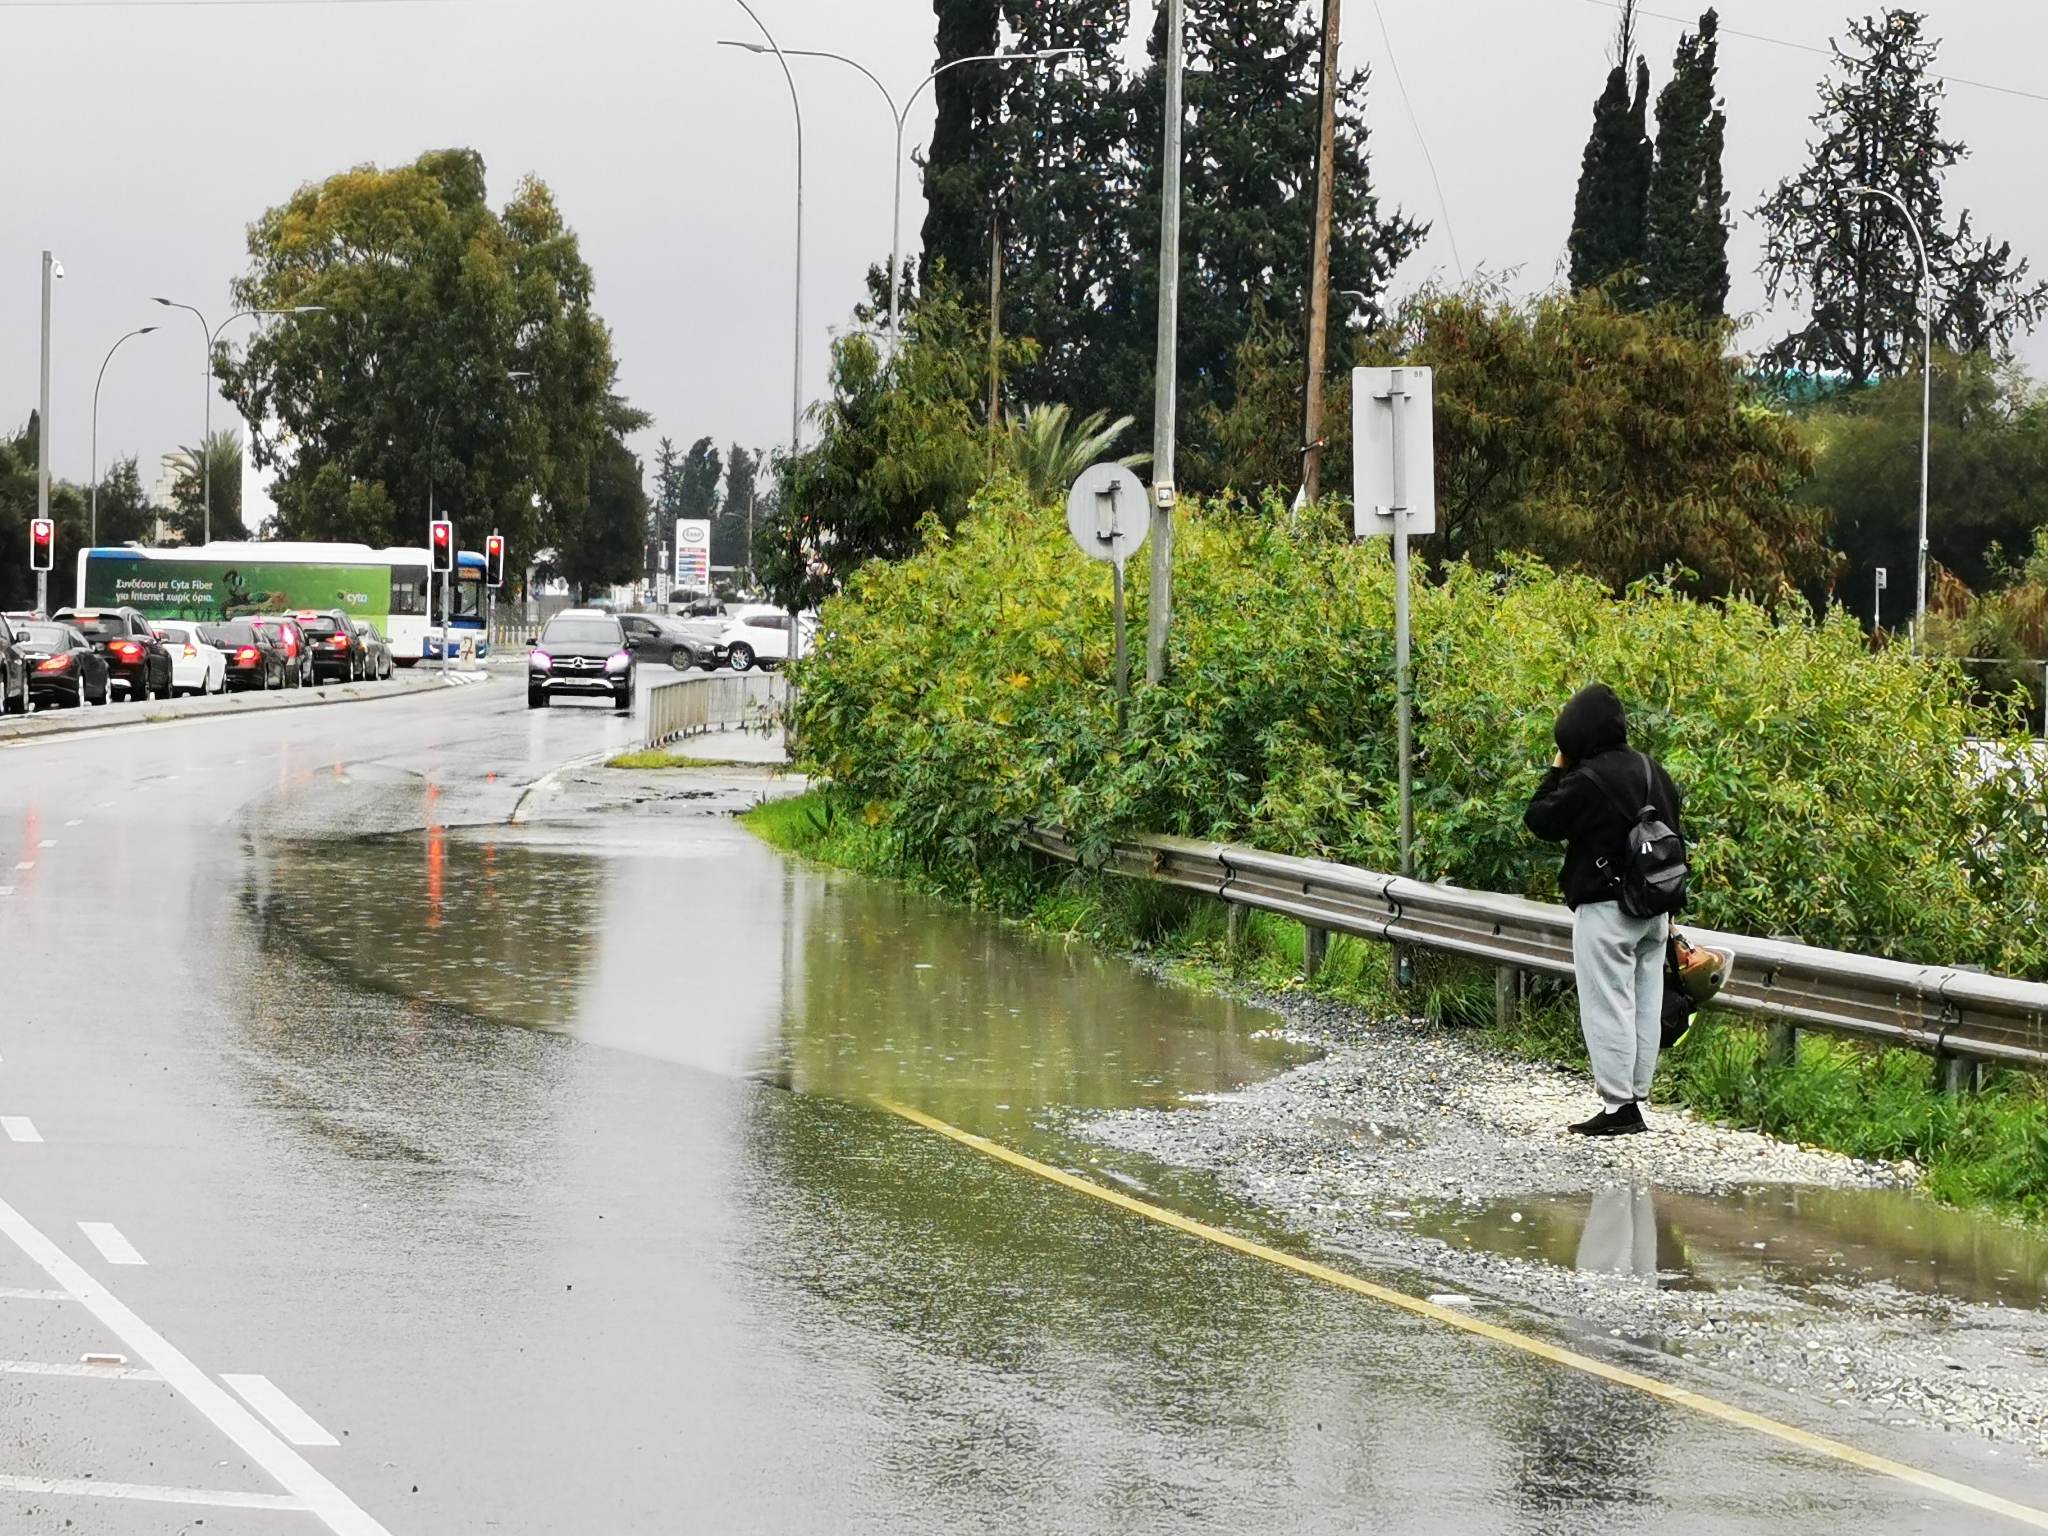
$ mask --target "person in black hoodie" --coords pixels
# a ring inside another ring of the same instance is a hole
[[[1599,1113],[1569,1129],[1585,1136],[1627,1134],[1646,1129],[1640,1106],[1648,1097],[1659,1051],[1665,949],[1670,930],[1668,917],[1634,918],[1622,910],[1619,899],[1627,836],[1646,797],[1672,829],[1680,828],[1678,790],[1660,764],[1628,747],[1625,711],[1611,687],[1597,682],[1579,690],[1560,711],[1553,732],[1559,753],[1525,809],[1525,826],[1538,837],[1566,845],[1561,885],[1565,901],[1575,912],[1573,950],[1582,1029],[1602,1107]]]

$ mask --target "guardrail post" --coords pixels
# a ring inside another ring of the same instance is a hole
[[[1246,908],[1235,902],[1226,902],[1226,923],[1225,944],[1226,956],[1233,961],[1238,958],[1243,941]]]
[[[1952,1096],[1978,1092],[1982,1089],[1983,1065],[1981,1060],[1940,1052],[1935,1057],[1937,1091]]]
[[[1504,1030],[1512,1028],[1519,1020],[1519,1009],[1522,973],[1518,967],[1510,965],[1499,965],[1495,972],[1495,1004],[1496,1026]]]
[[[1768,1024],[1765,1058],[1767,1065],[1774,1067],[1789,1066],[1797,1060],[1799,1030],[1793,1025],[1784,1021],[1774,1019]]]
[[[1328,930],[1303,923],[1303,974],[1305,980],[1313,981],[1322,968],[1327,956],[1329,934]]]

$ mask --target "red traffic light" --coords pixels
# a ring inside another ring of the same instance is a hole
[[[31,570],[46,571],[53,567],[54,523],[51,519],[37,518],[30,521],[31,555]]]
[[[454,564],[454,550],[452,522],[446,519],[433,519],[430,524],[431,566],[436,572],[452,571]]]
[[[492,534],[487,537],[485,549],[485,578],[487,587],[497,588],[503,585],[505,559],[505,541],[502,535]]]

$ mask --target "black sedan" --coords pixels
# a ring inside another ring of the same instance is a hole
[[[372,625],[362,620],[352,620],[351,625],[361,643],[365,659],[365,676],[371,680],[387,680],[392,676],[394,663],[388,640]]]
[[[29,668],[28,679],[30,695],[36,706],[80,707],[88,703],[104,705],[111,701],[110,669],[105,656],[80,631],[68,624],[37,622],[16,627],[17,641]]]
[[[32,665],[21,649],[21,625],[4,616],[0,616],[0,706],[8,713],[25,713],[31,704],[28,675]]]
[[[289,669],[295,667],[276,632],[242,621],[200,627],[200,639],[222,651],[225,660],[224,687],[227,691],[254,691],[285,687]]]
[[[109,608],[60,608],[53,619],[76,628],[106,660],[113,685],[123,688],[131,701],[144,702],[152,696],[169,697],[172,690],[173,662],[169,652],[140,611],[125,607]]]
[[[637,659],[665,661],[678,671],[696,668],[709,671],[725,665],[725,646],[692,633],[682,624],[671,618],[642,614],[631,614],[618,617],[628,646]]]
[[[296,612],[293,616],[305,637],[309,649],[311,669],[316,682],[329,680],[352,683],[368,675],[367,656],[361,639],[343,609],[321,611],[307,610]]]

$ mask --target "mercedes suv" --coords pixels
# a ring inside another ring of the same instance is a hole
[[[528,673],[528,708],[545,708],[555,695],[608,695],[617,709],[631,712],[636,680],[635,661],[618,618],[601,610],[566,610],[551,618],[530,649]]]

